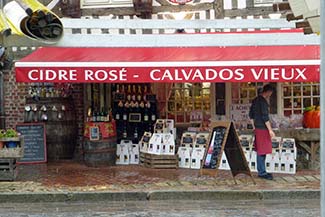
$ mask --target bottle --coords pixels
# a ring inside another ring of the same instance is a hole
[[[146,101],[146,96],[148,93],[147,89],[147,85],[144,86],[143,100]]]
[[[106,117],[104,107],[102,107],[100,115],[100,120],[101,122],[105,122]]]
[[[95,122],[97,121],[97,113],[95,109],[94,108],[92,115],[92,121]]]
[[[138,85],[137,99],[138,102],[140,102],[142,98],[142,96],[141,85]]]
[[[119,101],[116,112],[115,116],[115,120],[118,121],[119,121],[122,119],[121,115],[122,117],[122,113],[124,109],[123,108],[124,105],[122,101]]]
[[[131,99],[134,103],[136,100],[136,96],[137,94],[136,87],[134,84],[132,87],[132,94]]]
[[[127,101],[131,101],[132,94],[131,91],[131,85],[128,85],[127,94],[127,98],[126,96],[127,100]]]
[[[134,143],[138,143],[138,125],[136,122],[134,125],[133,140]]]
[[[123,121],[127,121],[128,120],[128,116],[130,104],[127,102],[124,104],[124,108],[122,118]]]
[[[126,139],[127,137],[127,124],[125,124],[124,123],[123,128],[122,138]]]
[[[143,127],[144,131],[147,131],[149,128],[149,116],[147,107],[145,104],[143,115]]]

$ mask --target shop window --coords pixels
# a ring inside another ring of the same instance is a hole
[[[254,98],[258,95],[258,91],[260,91],[263,86],[263,83],[259,82],[250,82],[246,83],[233,83],[232,86],[232,103],[235,104],[247,104],[251,103]]]
[[[210,93],[211,93],[210,89],[211,83],[183,83],[181,84],[174,84],[168,89],[166,89],[168,98],[166,108],[166,112],[167,118],[174,119],[176,123],[180,124],[185,123],[190,123],[190,115],[192,111],[199,111],[203,113],[203,117],[205,118],[209,117],[211,112],[210,109],[211,102],[210,101]]]
[[[283,102],[283,113],[285,116],[289,116],[293,114],[299,114],[303,113],[303,109],[306,107],[311,106],[318,106],[320,103],[320,83],[313,82],[303,83],[297,83],[287,82],[282,84]]]
[[[251,104],[252,100],[257,96],[260,91],[262,91],[263,86],[268,83],[258,82],[248,82],[244,83],[233,83],[232,86],[231,90],[232,98],[232,104]],[[275,90],[269,100],[270,109],[270,113],[272,114],[276,114],[277,112],[277,93],[276,84],[274,83],[269,83],[275,87]]]

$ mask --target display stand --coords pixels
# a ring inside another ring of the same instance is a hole
[[[216,122],[212,122],[210,126],[212,130],[210,136],[209,143],[206,152],[204,156],[202,165],[200,171],[200,175],[209,175],[216,176],[221,160],[223,151],[225,154],[228,162],[233,176],[234,181],[237,185],[235,178],[238,174],[245,174],[251,177],[253,183],[255,183],[248,165],[240,143],[239,138],[236,131],[233,123],[229,121],[220,121]]]

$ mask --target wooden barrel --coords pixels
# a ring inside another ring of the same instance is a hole
[[[117,142],[116,137],[112,137],[107,139],[95,141],[90,141],[89,139],[85,139],[84,144],[84,161],[86,165],[92,167],[107,166],[111,166],[115,165],[116,159],[116,150]]]
[[[34,112],[34,116],[37,115],[38,122],[45,122],[46,134],[47,158],[49,161],[61,159],[69,159],[73,158],[75,148],[77,139],[77,134],[76,113],[74,104],[72,98],[54,97],[52,98],[42,98],[37,101],[27,101],[27,103],[31,103],[36,104],[38,109],[37,112]],[[48,120],[44,120],[44,115],[46,115],[47,119]],[[44,106],[46,107],[46,111],[44,111]]]

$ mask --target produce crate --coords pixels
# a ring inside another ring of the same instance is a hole
[[[0,158],[4,158],[8,159],[15,158],[22,158],[24,155],[24,139],[22,135],[21,137],[13,138],[1,138],[0,141],[7,142],[13,141],[18,142],[18,144],[16,148],[9,148],[5,147],[1,149],[0,150]]]
[[[163,169],[177,169],[178,167],[178,155],[158,155],[146,153],[140,153],[140,165],[144,166],[148,168]]]
[[[16,159],[0,159],[0,180],[5,181],[13,181],[15,180],[17,176],[16,163]]]

